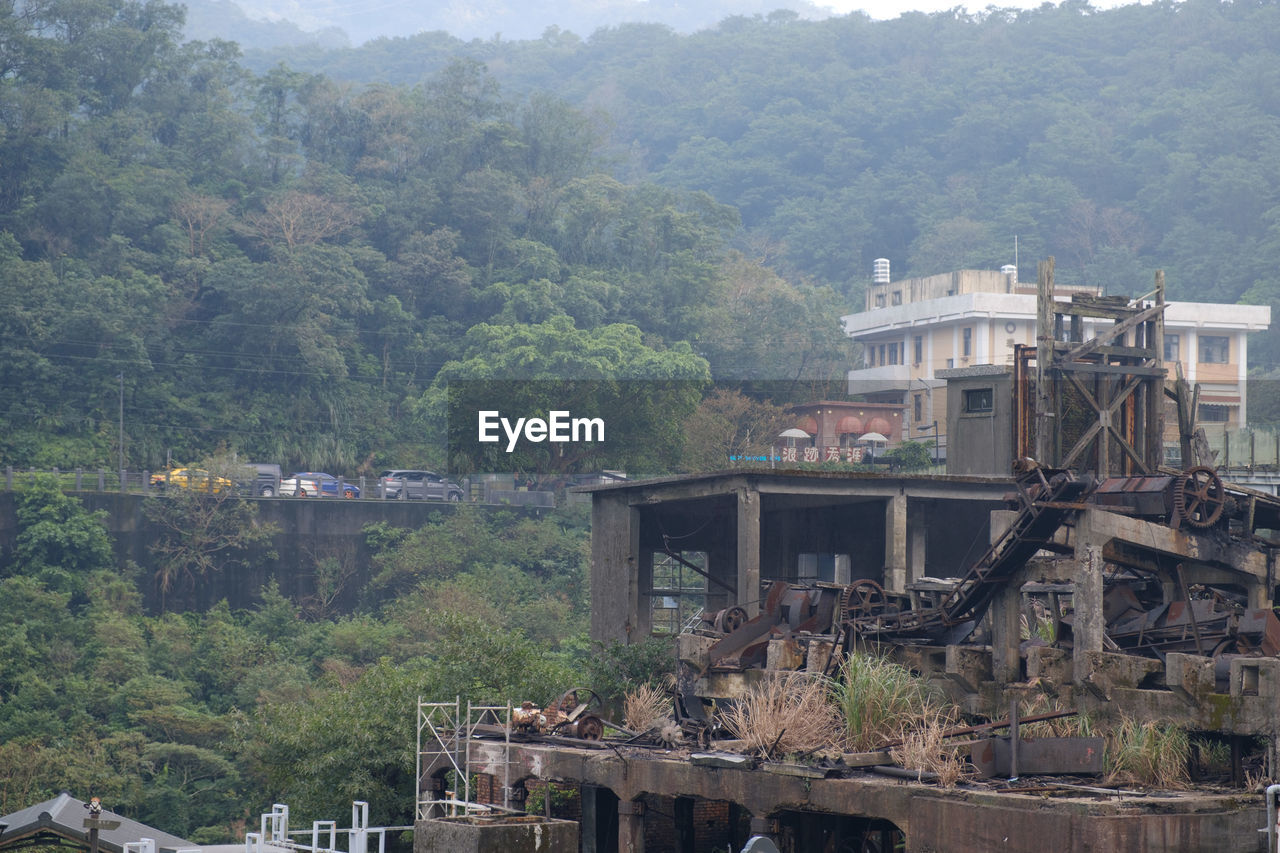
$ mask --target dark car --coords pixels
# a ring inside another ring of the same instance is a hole
[[[238,485],[242,491],[256,496],[269,497],[274,496],[279,489],[283,477],[280,465],[275,463],[245,463],[243,467],[243,477],[238,479]]]
[[[379,483],[384,497],[390,499],[406,498],[415,499],[461,501],[464,493],[461,486],[432,471],[403,469],[383,470],[379,475]]]

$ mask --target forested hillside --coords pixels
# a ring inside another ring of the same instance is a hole
[[[352,87],[278,66],[258,77],[242,69],[235,44],[177,42],[182,11],[158,2],[98,0],[80,4],[40,3],[3,7],[0,102],[0,464],[59,468],[115,466],[119,412],[123,408],[125,464],[135,470],[200,459],[218,448],[292,467],[348,474],[443,463],[443,430],[428,404],[437,375],[447,364],[472,364],[482,376],[494,342],[526,329],[564,357],[506,378],[665,378],[699,382],[712,377],[825,378],[847,363],[838,326],[839,301],[830,289],[785,282],[755,258],[729,250],[739,214],[704,193],[618,179],[600,153],[605,137],[593,119],[546,92],[508,98],[482,66],[466,59],[448,65],[418,85]]]
[[[140,588],[153,580],[117,571],[105,526],[47,477],[17,494],[17,546],[0,567],[0,816],[67,792],[84,800],[97,795],[108,808],[199,844],[241,840],[272,802],[289,802],[300,826],[314,819],[342,819],[354,799],[370,802],[373,825],[406,825],[412,817],[416,701],[470,700],[480,703],[547,702],[574,684],[591,683],[606,691],[623,676],[659,672],[633,652],[629,657],[589,646],[587,631],[586,512],[565,511],[541,519],[464,509],[413,531],[372,527],[367,533],[378,551],[356,613],[334,612],[323,593],[350,579],[331,565],[317,565],[317,594],[297,603],[266,587],[252,612],[231,612],[224,603],[204,613],[144,613]],[[201,503],[201,496],[179,496],[164,503]],[[238,512],[253,516],[252,504],[240,500]]]
[[[1100,11],[1077,1],[1026,11],[991,9],[975,15],[911,14],[878,23],[858,14],[813,23],[785,14],[727,20],[713,30],[682,37],[661,26],[620,26],[578,35],[556,31],[530,42],[460,42],[436,33],[371,43],[359,50],[289,55],[290,62],[359,83],[389,79],[408,83],[460,53],[483,62],[508,91],[554,91],[572,103],[608,116],[616,173],[706,193],[738,210],[744,224],[741,239],[791,277],[809,276],[853,296],[877,256],[890,258],[896,276],[1013,263],[1016,237],[1021,276],[1033,280],[1036,260],[1054,254],[1059,278],[1138,294],[1162,267],[1173,298],[1276,303],[1280,247],[1280,5],[1270,1],[1186,0]],[[1280,351],[1270,340],[1250,353],[1273,365]]]
[[[1280,73],[1278,4],[1200,0],[1098,11],[1079,3],[976,15],[914,14],[879,23],[857,15],[811,23],[788,13],[736,19],[687,37],[655,24],[604,28],[584,38],[558,30],[532,41],[461,42],[439,33],[376,41],[358,50],[249,57],[225,42],[179,44],[181,10],[156,1],[8,6],[0,82],[0,347],[0,463],[70,468],[114,461],[119,397],[124,392],[126,465],[144,469],[198,458],[222,446],[246,456],[352,475],[391,465],[444,464],[431,387],[446,364],[483,365],[493,342],[526,325],[566,351],[632,326],[654,358],[620,354],[607,363],[610,376],[632,376],[639,362],[667,378],[828,379],[849,363],[835,317],[857,306],[873,257],[889,257],[897,276],[1012,263],[1030,280],[1036,260],[1054,254],[1060,278],[1136,294],[1163,268],[1174,298],[1277,303]],[[1250,349],[1256,366],[1269,367],[1280,355],[1273,333]],[[702,373],[671,348],[685,344],[708,364]]]

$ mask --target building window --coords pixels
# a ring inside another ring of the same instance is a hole
[[[883,344],[879,346],[878,358],[879,364],[883,365],[887,364],[886,357],[886,346]]]
[[[885,307],[885,295],[882,293],[875,295],[874,299],[874,303],[876,308],[881,308]]]
[[[1217,363],[1224,364],[1229,362],[1229,338],[1225,336],[1206,336],[1199,337],[1199,363]]]
[[[971,356],[972,350],[972,328],[966,326],[962,331],[962,354],[965,358]]]
[[[1198,419],[1204,423],[1227,423],[1229,420],[1229,407],[1222,405],[1202,404],[1199,406]]]
[[[892,294],[892,305],[897,306],[902,304],[902,291],[894,291]]]
[[[890,344],[889,343],[888,362],[891,365],[895,365],[899,363],[899,344],[895,342]]]
[[[989,413],[993,412],[993,388],[981,388],[965,390],[963,397],[963,410],[966,414]]]
[[[915,393],[913,396],[913,421],[916,423],[923,421],[923,394],[919,393]]]
[[[916,366],[922,364],[923,340],[922,336],[915,336],[913,342],[914,355],[913,362]]]
[[[797,557],[797,581],[802,583],[806,581],[846,584],[851,583],[850,570],[850,558],[849,554],[825,553],[799,553]]]
[[[705,605],[706,581],[703,576],[675,557],[667,554],[655,553],[653,557],[651,588],[651,632],[656,635],[675,635],[680,633],[685,623],[694,617]],[[685,551],[679,553],[679,557],[705,572],[707,568],[707,553],[699,551]]]
[[[954,359],[949,357],[946,361],[946,367],[949,369],[954,368]]]
[[[1177,334],[1172,334],[1166,333],[1164,337],[1164,360],[1168,362],[1176,362],[1180,360],[1180,336]]]

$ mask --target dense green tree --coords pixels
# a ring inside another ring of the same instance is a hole
[[[197,490],[172,489],[172,494],[150,502],[143,512],[162,531],[150,545],[159,567],[154,580],[163,605],[170,595],[190,594],[196,591],[201,581],[216,573],[234,573],[245,570],[257,559],[269,559],[271,555],[260,553],[275,531],[274,525],[258,523],[256,516],[256,507],[234,495],[231,488],[205,494]]]
[[[84,594],[90,575],[96,571],[110,568],[114,562],[111,540],[104,524],[105,513],[90,513],[78,500],[63,493],[56,477],[44,476],[32,480],[18,495],[16,506],[17,531],[12,559],[4,569],[0,569],[0,576],[23,575],[37,578],[45,587],[62,592]]]
[[[579,331],[568,316],[560,315],[542,324],[497,326],[482,323],[469,329],[458,360],[445,365],[417,408],[424,423],[447,429],[453,469],[465,471],[519,469],[553,476],[603,465],[662,470],[677,455],[681,439],[679,421],[695,407],[709,376],[706,362],[683,343],[665,350],[649,347],[636,327],[617,324]],[[602,418],[606,436],[567,444],[523,442],[519,450],[510,449],[508,441],[478,442],[478,412],[500,411],[512,418],[549,418],[551,410],[566,411],[579,418]]]

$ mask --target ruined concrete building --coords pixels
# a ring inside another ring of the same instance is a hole
[[[661,630],[676,634],[682,673],[676,698],[687,742],[644,751],[627,742],[469,737],[440,747],[454,762],[424,761],[419,775],[421,803],[435,803],[458,754],[499,802],[518,788],[555,782],[580,793],[580,844],[583,852],[740,850],[750,836],[768,836],[782,851],[1233,851],[1262,849],[1265,805],[1250,780],[1277,777],[1280,717],[1280,623],[1275,616],[1280,499],[1223,481],[1195,442],[1194,388],[1165,386],[1162,278],[1151,295],[1136,301],[1087,295],[1055,300],[1051,262],[1041,265],[1037,342],[1016,348],[998,439],[1010,449],[1010,477],[893,475],[752,469],[588,487],[592,502],[592,635],[600,642],[636,643]],[[830,674],[854,650],[884,653],[935,683],[974,721],[990,721],[1010,736],[983,737],[973,750],[973,767],[989,781],[945,789],[862,754],[843,762],[767,761],[721,754],[707,738],[711,709],[779,670]],[[1172,721],[1221,744],[1230,757],[1232,785],[1171,791],[1103,787],[1095,748],[1078,740],[1019,742],[1019,702],[1035,694],[1099,721]],[[1179,406],[1182,465],[1164,467],[1165,399]]]

